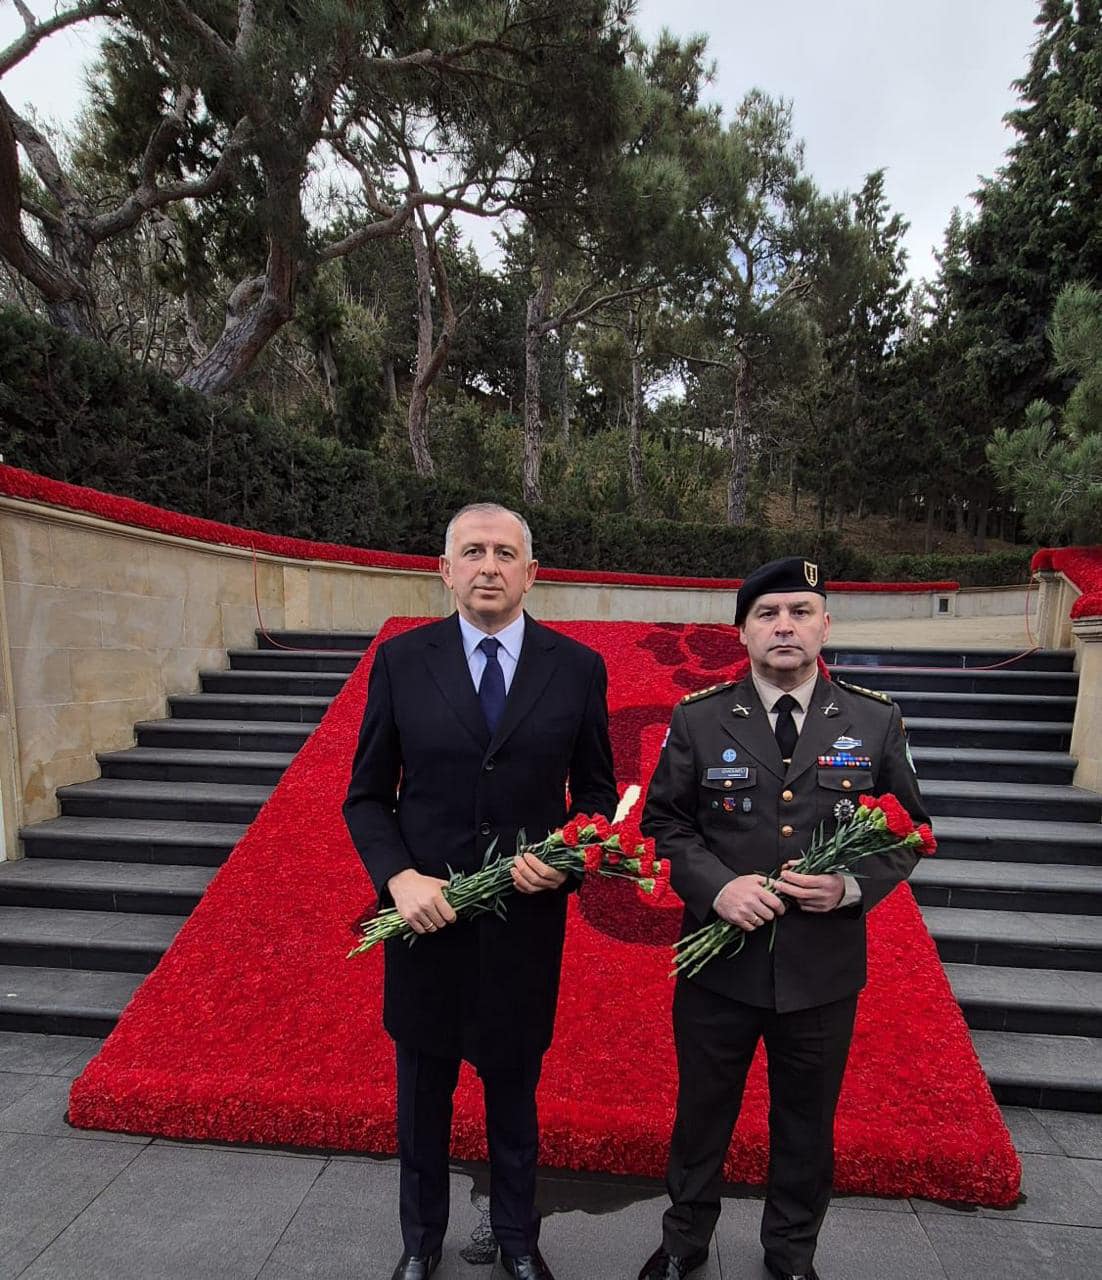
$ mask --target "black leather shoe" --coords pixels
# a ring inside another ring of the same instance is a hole
[[[438,1250],[431,1254],[422,1256],[403,1254],[392,1275],[391,1280],[428,1280],[438,1266],[441,1260],[441,1251]]]
[[[664,1247],[659,1247],[648,1260],[640,1272],[637,1280],[680,1280],[703,1265],[707,1261],[708,1249],[701,1249],[685,1255],[676,1255],[668,1253]]]
[[[790,1271],[786,1270],[766,1256],[765,1265],[767,1272],[776,1280],[820,1280],[818,1274],[813,1266],[805,1271]]]
[[[516,1280],[554,1280],[553,1275],[538,1250],[534,1254],[511,1257],[502,1254],[501,1259],[502,1265],[508,1274]]]

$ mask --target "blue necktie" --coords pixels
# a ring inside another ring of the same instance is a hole
[[[485,656],[485,665],[478,690],[479,698],[485,720],[491,735],[495,733],[505,708],[506,694],[504,674],[498,658],[500,641],[490,636],[480,640],[478,647]]]

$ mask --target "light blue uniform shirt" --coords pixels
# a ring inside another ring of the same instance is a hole
[[[503,673],[506,695],[510,689],[520,655],[524,634],[524,613],[494,636],[501,643],[497,655]],[[477,647],[487,635],[459,614],[459,623],[465,656],[475,689],[478,689],[486,663],[486,655]]]

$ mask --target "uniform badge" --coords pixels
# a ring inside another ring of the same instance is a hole
[[[738,797],[734,796],[724,796],[722,799],[723,809],[727,812],[735,812],[738,808]]]
[[[847,821],[853,818],[856,811],[856,807],[854,801],[848,797],[843,797],[837,801],[833,808],[833,813],[836,819],[840,821]]]
[[[732,710],[734,714],[744,717],[748,717],[751,713],[751,708],[748,706],[744,706],[741,704],[735,704]]]
[[[847,736],[841,736],[832,745],[832,750],[843,752],[848,752],[863,745],[863,740],[854,738]]]
[[[751,812],[752,806],[752,799],[748,796],[744,796],[741,801],[741,806],[742,812],[747,813]]]
[[[812,562],[805,561],[803,566],[806,582],[811,587],[815,587],[818,583],[818,565]]]
[[[722,759],[727,763],[733,763],[737,758],[737,751],[731,748],[726,748],[722,754]]]

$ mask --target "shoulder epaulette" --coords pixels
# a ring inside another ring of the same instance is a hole
[[[694,702],[722,691],[734,687],[737,681],[728,681],[715,684],[690,693],[684,696],[680,701],[682,705]]]
[[[869,689],[835,677],[833,682],[840,687],[850,692],[873,699],[885,704],[892,705],[894,700],[884,692]]]

